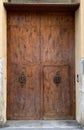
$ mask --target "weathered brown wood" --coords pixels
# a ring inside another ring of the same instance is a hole
[[[75,28],[74,23],[74,14],[69,12],[59,12],[49,13],[47,12],[43,13],[9,12],[8,15],[8,64],[8,76],[7,99],[7,115],[8,119],[75,119],[75,62],[75,49],[74,32]],[[61,77],[61,83],[57,84],[54,83],[54,78],[58,72],[60,72],[59,73]],[[26,77],[26,83],[20,83],[19,78],[23,72]]]
[[[7,11],[42,11],[40,12],[47,11],[55,11],[53,12],[58,11],[75,11],[79,8],[80,4],[81,3],[29,3],[27,4],[28,3],[24,4],[19,3],[21,4],[17,3],[19,4],[15,3],[4,3],[4,7],[5,7]]]
[[[41,88],[40,89],[41,84],[40,73],[40,65],[39,67],[40,61],[40,51],[39,32],[39,22],[38,15],[36,14],[23,14],[13,13],[15,14],[10,13],[8,16],[8,96],[7,94],[8,98],[8,119],[40,119],[40,102],[41,102],[40,98],[40,94]],[[21,84],[19,80],[19,78],[22,72],[26,75],[26,82],[25,84]]]
[[[74,56],[75,58],[74,50],[75,46],[74,41],[74,14],[72,13],[45,13],[41,15],[41,60],[44,70],[44,81],[43,91],[44,89],[43,96],[43,110],[43,118],[48,119],[74,119],[75,115],[75,85],[74,80],[75,82],[74,76],[75,78],[74,61]],[[61,84],[57,85],[56,86],[53,82],[54,76],[58,70],[59,70],[61,74],[62,80]],[[63,67],[66,65],[68,67]],[[46,70],[45,68],[44,66],[46,66]],[[59,96],[63,95],[62,96],[62,97]],[[54,64],[54,68],[53,66]]]
[[[73,117],[73,115],[71,113],[71,102],[70,91],[71,87],[69,81],[69,75],[70,75],[69,71],[70,69],[68,65],[66,66],[44,66],[44,119],[72,119]],[[58,72],[61,78],[61,82],[59,84],[55,84],[54,81],[54,77],[55,77]]]

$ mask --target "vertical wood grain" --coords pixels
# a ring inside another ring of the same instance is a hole
[[[31,12],[33,13],[27,12],[10,12],[8,15],[8,55],[7,53],[8,59],[8,73],[7,96],[7,118],[10,119],[75,119],[75,53],[74,28],[74,17],[73,13],[58,12],[56,13],[37,13]],[[59,72],[61,77],[61,82],[59,85],[54,83],[53,79],[56,75],[57,72]],[[20,83],[19,78],[22,72],[25,74],[26,78],[26,83],[22,84]]]

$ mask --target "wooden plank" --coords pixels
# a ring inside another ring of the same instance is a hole
[[[56,11],[75,11],[79,8],[80,4],[81,3],[31,3],[25,4],[19,3],[21,4],[17,3],[19,4],[15,3],[4,3],[4,7],[5,7],[7,11],[43,11],[41,12],[46,11],[53,11],[51,12]]]

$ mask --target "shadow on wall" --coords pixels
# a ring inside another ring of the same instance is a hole
[[[22,3],[35,2],[52,2],[65,3],[65,2],[68,3],[75,2],[75,0],[9,0],[9,2],[14,3]]]

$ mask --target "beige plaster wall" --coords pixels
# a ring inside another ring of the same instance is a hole
[[[81,2],[80,12],[81,20],[81,58],[84,58],[84,0],[79,1]],[[81,121],[80,119],[82,125],[83,124],[84,126],[84,82],[83,84],[81,93],[82,95],[81,94],[82,98],[81,105],[82,103],[81,108],[82,106],[81,113]]]
[[[75,16],[75,54],[76,58],[75,59],[76,73],[76,77],[77,78],[77,75],[78,73],[80,77],[80,68],[81,70],[80,66],[80,62],[81,58],[84,58],[84,0],[77,0],[75,1],[80,2],[80,8],[76,11]],[[81,86],[80,83],[78,83],[76,82],[76,118],[78,122],[80,122],[83,126],[84,124],[84,83],[81,90],[80,89]],[[78,81],[76,80],[78,79],[75,80]]]
[[[80,95],[79,90],[80,92],[79,83],[77,81],[77,74],[79,74],[80,70],[79,66],[79,62],[81,57],[81,6],[75,13],[75,58],[76,56],[75,60],[75,64],[76,74],[75,73],[76,79],[76,118],[80,123],[80,117],[81,119],[80,114],[80,107],[79,109],[80,103],[80,97],[79,99]],[[82,2],[80,0],[78,1]]]
[[[3,2],[5,2],[8,0],[0,0],[0,124],[6,122],[6,69],[7,71],[6,66],[6,58],[7,60],[6,55],[7,57],[6,50],[6,43],[7,45],[6,38],[7,40],[6,35],[6,30],[7,32],[6,25],[6,12],[3,6]]]

